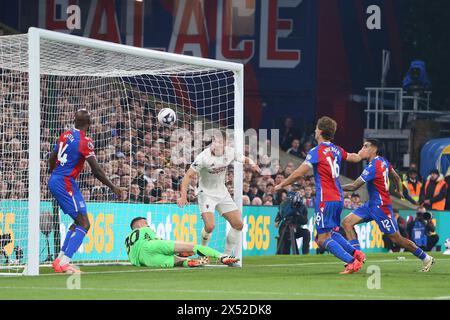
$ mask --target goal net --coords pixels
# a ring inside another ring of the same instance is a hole
[[[125,188],[121,200],[116,199],[110,190],[93,177],[87,164],[78,179],[78,185],[85,199],[91,227],[80,249],[74,256],[74,263],[127,263],[125,239],[131,230],[129,224],[134,217],[144,216],[161,238],[199,243],[203,222],[197,206],[195,194],[196,180],[192,181],[188,194],[190,205],[179,209],[176,204],[182,177],[194,158],[206,145],[212,129],[228,130],[238,153],[242,150],[243,124],[242,65],[238,64],[166,53],[121,45],[32,28],[27,35],[0,36],[0,153],[0,273],[13,273],[38,274],[40,265],[49,264],[58,252],[72,219],[61,211],[48,190],[49,171],[47,161],[60,134],[73,127],[74,113],[83,107],[91,113],[92,124],[87,135],[93,139],[97,160],[113,183]],[[241,207],[242,164],[236,163],[227,176],[227,185]],[[223,252],[228,224],[216,214],[216,226],[209,245]],[[157,122],[157,114],[161,108],[171,108],[176,112],[177,122],[170,126],[163,126]],[[242,257],[242,243],[234,249],[236,255]]]

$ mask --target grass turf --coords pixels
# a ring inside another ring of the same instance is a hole
[[[126,266],[111,266],[81,267],[84,272],[81,276],[81,290],[67,290],[68,275],[55,275],[47,268],[41,268],[41,275],[37,277],[0,277],[0,299],[178,299],[182,300],[201,299],[243,299],[254,300],[279,299],[450,299],[450,257],[435,253],[436,263],[429,273],[420,273],[421,262],[407,252],[399,254],[369,254],[366,264],[359,273],[351,275],[338,275],[343,269],[343,264],[330,255],[249,257],[244,259],[244,268],[212,267],[185,269],[156,270]],[[381,289],[368,290],[367,281],[371,275],[366,269],[372,265],[379,266],[381,273]],[[406,260],[396,260],[400,256]]]

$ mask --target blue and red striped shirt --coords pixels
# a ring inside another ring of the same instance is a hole
[[[329,142],[323,142],[316,147],[310,150],[305,161],[313,167],[316,187],[316,204],[319,205],[324,202],[335,201],[343,201],[343,193],[339,179],[340,167],[342,160],[347,160],[347,153],[344,149]]]
[[[57,154],[57,159],[56,166],[52,174],[77,179],[78,176],[83,169],[85,159],[90,157],[95,156],[93,140],[87,137],[86,136],[84,131],[73,128],[61,134],[57,142],[54,147],[54,150]]]
[[[389,173],[392,169],[392,165],[384,158],[380,156],[377,156],[369,163],[359,178],[366,182],[369,195],[369,206],[382,206],[391,205],[392,203],[389,193]]]

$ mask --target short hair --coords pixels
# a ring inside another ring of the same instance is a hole
[[[137,217],[133,219],[130,224],[130,227],[133,231],[133,224],[138,221],[143,219],[144,220],[148,220],[144,217]]]
[[[317,125],[318,129],[322,130],[322,134],[321,132],[322,137],[326,140],[332,141],[334,138],[335,133],[337,129],[337,125],[336,121],[331,118],[327,116],[323,116],[325,117],[322,117],[318,120]]]
[[[377,148],[377,155],[381,155],[382,151],[382,144],[380,140],[372,138],[369,138],[364,140],[369,143],[373,146]]]

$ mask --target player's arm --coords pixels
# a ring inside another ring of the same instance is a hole
[[[246,164],[250,165],[253,171],[257,173],[260,173],[261,171],[260,167],[250,158],[245,156],[243,156],[244,164]]]
[[[308,173],[312,166],[308,163],[304,162],[287,178],[285,180],[275,187],[275,191],[281,190],[282,189],[290,185],[295,182],[300,178],[304,176]]]
[[[120,199],[121,193],[121,189],[113,184],[107,177],[105,173],[99,164],[94,156],[89,157],[85,159],[89,164],[91,168],[92,173],[96,179],[97,179],[105,185],[108,186]]]
[[[347,184],[342,186],[343,191],[355,191],[359,189],[359,188],[365,184],[365,181],[360,177],[352,183]]]
[[[349,162],[353,163],[357,163],[361,162],[362,158],[356,153],[348,153],[347,156],[346,161]]]
[[[360,155],[361,150],[360,149],[359,153],[350,153],[346,152],[342,147],[341,150],[343,158],[344,161],[352,163],[358,163],[362,161],[362,159]]]
[[[400,177],[393,167],[391,166],[389,169],[389,177],[394,181],[395,185],[395,192],[393,192],[393,195],[401,199],[402,197],[403,199],[402,188],[402,181]]]
[[[57,152],[54,151],[54,149],[51,153],[49,158],[48,161],[50,173],[52,173],[56,166],[57,158]]]
[[[252,170],[257,173],[260,173],[261,171],[260,167],[249,157],[243,155],[237,152],[235,154],[235,161],[240,162],[244,164],[250,165]]]
[[[180,187],[180,191],[181,195],[180,197],[177,201],[178,206],[183,207],[187,202],[187,190],[191,179],[198,173],[191,168],[189,168],[189,169],[184,176]]]

